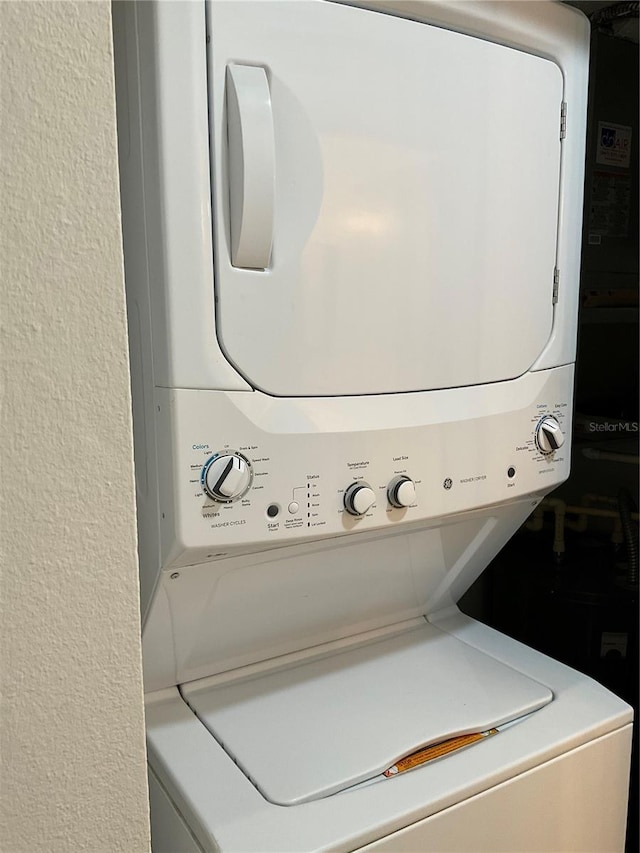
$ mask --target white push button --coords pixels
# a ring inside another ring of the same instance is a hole
[[[293,501],[289,503],[288,508],[289,513],[293,515],[297,513],[299,509],[299,504],[295,501]]]

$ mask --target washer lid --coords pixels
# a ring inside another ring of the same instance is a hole
[[[182,686],[182,694],[193,710],[269,802],[290,805],[324,797],[381,774],[404,757],[425,746],[466,734],[483,732],[534,711],[553,700],[549,689],[427,623],[402,634],[276,671],[216,686],[209,679]],[[482,742],[472,748],[482,749]],[[428,772],[428,765],[419,771]]]
[[[561,146],[559,129],[564,78],[553,61],[490,42],[409,20],[332,3],[211,3],[209,56],[214,178],[216,323],[218,339],[228,359],[251,384],[267,393],[286,396],[325,396],[385,393],[467,386],[514,378],[526,372],[541,354],[552,332]]]

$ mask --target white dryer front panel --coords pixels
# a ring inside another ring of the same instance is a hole
[[[559,125],[564,82],[559,67],[550,60],[459,33],[366,10],[322,2],[209,3],[209,89],[212,121],[217,335],[227,358],[254,387],[279,396],[332,396],[424,390],[493,382],[523,375],[538,358],[552,331],[561,146]]]

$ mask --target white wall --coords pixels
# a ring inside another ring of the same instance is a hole
[[[4,853],[148,851],[148,840],[138,604],[131,426],[117,175],[110,11],[108,2],[46,2],[0,2],[2,215],[1,277],[2,415],[0,488],[2,558],[0,667],[2,673],[0,846]]]

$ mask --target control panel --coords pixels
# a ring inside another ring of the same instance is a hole
[[[160,420],[164,405],[173,416],[165,437],[171,452],[173,480],[161,492],[167,566],[218,558],[247,550],[287,544],[300,540],[389,527],[446,516],[548,490],[569,476],[570,397],[558,393],[564,384],[553,381],[556,371],[549,371],[537,398],[516,409],[481,412],[488,404],[482,396],[479,416],[377,429],[348,428],[328,430],[299,417],[307,404],[239,392],[163,391],[158,392]],[[277,430],[278,408],[292,419]],[[294,429],[296,416],[305,428]]]

